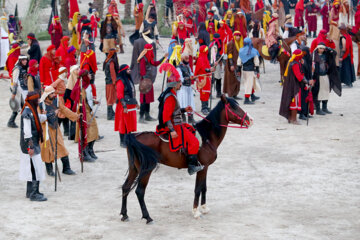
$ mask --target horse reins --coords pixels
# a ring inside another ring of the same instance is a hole
[[[239,115],[232,111],[230,107],[228,102],[226,105],[225,103],[225,107],[226,119],[229,123],[230,122],[228,116],[228,112],[229,112],[236,118],[240,120],[241,120],[240,126],[236,126],[228,125],[219,124],[219,126],[227,128],[248,128],[248,126],[244,126],[244,122],[247,115],[247,112],[245,112],[244,116],[241,118]],[[210,123],[211,121],[209,120],[205,117],[198,113],[194,111],[195,114],[200,117],[206,121]]]

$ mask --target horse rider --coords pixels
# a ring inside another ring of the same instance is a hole
[[[271,58],[270,62],[272,63],[276,63],[276,58],[278,54],[280,49],[280,45],[278,41],[279,35],[278,17],[278,13],[274,13],[272,18],[269,22],[268,30],[266,34],[265,42],[269,52]]]
[[[156,134],[159,135],[166,133],[170,133],[169,139],[170,151],[175,152],[183,148],[186,149],[186,159],[188,167],[188,173],[191,175],[203,169],[203,166],[198,161],[197,156],[199,149],[199,142],[195,135],[195,129],[190,125],[182,122],[182,113],[188,112],[189,113],[193,111],[192,107],[188,106],[185,108],[181,108],[177,98],[177,91],[181,89],[182,83],[179,76],[177,73],[170,75],[167,81],[167,89],[159,96],[159,124],[156,129]]]

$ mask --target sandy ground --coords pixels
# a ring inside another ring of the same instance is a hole
[[[96,80],[99,96],[103,96],[97,119],[101,135],[106,137],[94,146],[99,158],[95,163],[85,163],[84,173],[80,173],[80,164],[77,158],[77,145],[67,140],[65,144],[69,150],[72,168],[77,172],[76,176],[62,175],[62,181],[58,186],[58,191],[54,193],[54,178],[48,177],[41,185],[41,190],[48,198],[48,202],[34,203],[25,198],[25,182],[18,181],[19,157],[19,129],[10,129],[5,126],[11,113],[7,103],[10,96],[8,81],[0,80],[0,122],[0,214],[0,239],[226,239],[302,239],[352,239],[360,239],[360,177],[359,173],[360,143],[358,139],[360,128],[357,120],[360,116],[360,85],[356,81],[352,89],[344,88],[341,99],[332,93],[329,102],[329,108],[334,114],[325,116],[314,116],[307,127],[303,120],[301,126],[290,126],[286,120],[278,115],[281,91],[279,84],[279,66],[266,63],[266,73],[261,76],[263,90],[260,101],[251,107],[240,104],[255,119],[254,126],[248,130],[229,129],[224,141],[218,150],[218,159],[209,169],[207,202],[211,212],[197,220],[191,215],[195,177],[188,175],[186,171],[162,166],[152,175],[146,194],[146,202],[150,214],[156,223],[147,227],[141,217],[141,212],[134,191],[130,194],[128,202],[129,223],[120,222],[121,188],[127,169],[127,159],[125,150],[120,148],[118,134],[113,131],[113,121],[106,121],[106,110],[103,72],[99,70]],[[126,39],[125,54],[119,56],[120,63],[130,63],[132,47]],[[138,131],[155,130],[156,123],[138,125]],[[155,96],[160,95],[162,76],[158,75],[155,85]],[[152,116],[157,116],[157,103],[152,103]],[[161,39],[161,44],[166,47],[169,39]],[[105,58],[98,53],[100,63]],[[200,105],[197,94],[197,111]],[[159,48],[160,56],[164,52]]]

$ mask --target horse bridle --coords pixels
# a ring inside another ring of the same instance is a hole
[[[247,115],[247,112],[245,112],[243,117],[241,118],[238,114],[231,110],[229,102],[225,104],[225,109],[226,119],[229,123],[229,116],[228,112],[229,112],[237,119],[241,120],[240,125],[241,126],[235,126],[219,124],[219,126],[227,128],[248,128],[248,126],[246,124],[244,127],[244,122]],[[194,112],[195,114],[203,119],[208,122],[210,122],[210,120],[209,120],[205,117],[196,112]]]
[[[247,112],[245,112],[243,117],[242,118],[236,113],[232,110],[231,109],[230,104],[228,103],[226,103],[225,106],[226,119],[229,123],[230,121],[229,122],[228,112],[229,112],[237,119],[241,121],[239,127],[237,126],[221,125],[221,124],[219,125],[225,127],[238,128],[248,128],[248,127],[246,124],[244,127],[244,122],[247,115]]]

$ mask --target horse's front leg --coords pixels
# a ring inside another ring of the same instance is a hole
[[[195,194],[193,208],[193,215],[195,218],[199,218],[201,215],[200,209],[198,208],[199,204],[200,194],[204,192],[203,190],[205,187],[205,194],[206,192],[206,182],[207,166],[205,166],[205,168],[201,171],[198,172],[196,178],[195,190]],[[206,198],[201,198],[204,199]]]
[[[201,202],[200,211],[202,214],[206,214],[209,213],[210,209],[207,207],[206,202],[207,183],[207,176],[205,173],[204,181],[201,192]]]

